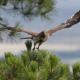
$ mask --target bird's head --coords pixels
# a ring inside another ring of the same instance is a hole
[[[49,37],[49,35],[47,31],[42,31],[40,34],[42,38]]]
[[[46,37],[45,32],[46,31],[42,31],[40,34],[41,37],[44,38]]]

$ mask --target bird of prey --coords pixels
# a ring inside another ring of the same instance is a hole
[[[39,50],[40,45],[46,41],[50,36],[53,36],[51,35],[58,31],[64,29],[69,28],[76,24],[80,22],[80,10],[77,12],[72,16],[68,19],[66,19],[68,20],[64,22],[59,25],[58,25],[55,27],[51,29],[46,31],[46,30],[39,32],[40,33],[30,31],[25,29],[17,29],[13,27],[10,27],[0,23],[0,26],[1,24],[4,28],[5,29],[19,32],[23,32],[28,34],[32,36],[28,37],[22,38],[20,39],[32,39],[34,43],[34,45],[33,49],[34,51],[37,44],[38,44],[37,50],[38,48]]]

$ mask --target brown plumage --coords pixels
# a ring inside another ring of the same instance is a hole
[[[79,11],[75,13],[72,17],[67,20],[66,22],[62,23],[54,28],[47,31],[43,31],[39,33],[33,32],[28,30],[20,29],[15,29],[14,27],[10,27],[0,23],[3,27],[4,26],[5,29],[9,30],[13,30],[19,32],[23,32],[28,34],[32,36],[31,37],[21,38],[22,39],[32,39],[34,42],[34,48],[33,48],[34,50],[37,43],[38,45],[37,49],[39,49],[40,45],[48,39],[48,37],[53,36],[51,35],[58,31],[66,28],[70,28],[71,27],[79,22],[80,22],[80,9]]]

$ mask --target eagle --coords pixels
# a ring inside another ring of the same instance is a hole
[[[25,29],[17,29],[13,27],[9,26],[7,26],[4,24],[0,23],[0,26],[1,24],[4,28],[5,29],[18,32],[22,32],[26,33],[30,35],[29,37],[21,38],[22,39],[29,39],[33,40],[34,44],[33,50],[38,49],[39,49],[40,46],[46,41],[47,41],[50,36],[52,36],[53,33],[54,35],[54,33],[63,29],[69,28],[76,24],[80,22],[80,10],[77,12],[64,22],[58,25],[53,28],[46,31],[46,30],[39,32],[40,33],[35,32]],[[38,44],[38,46],[36,49],[36,45]]]

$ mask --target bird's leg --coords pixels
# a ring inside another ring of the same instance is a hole
[[[33,51],[34,50],[35,50],[36,43],[34,43]]]
[[[39,48],[42,43],[39,43],[38,47],[37,48],[39,51]]]

